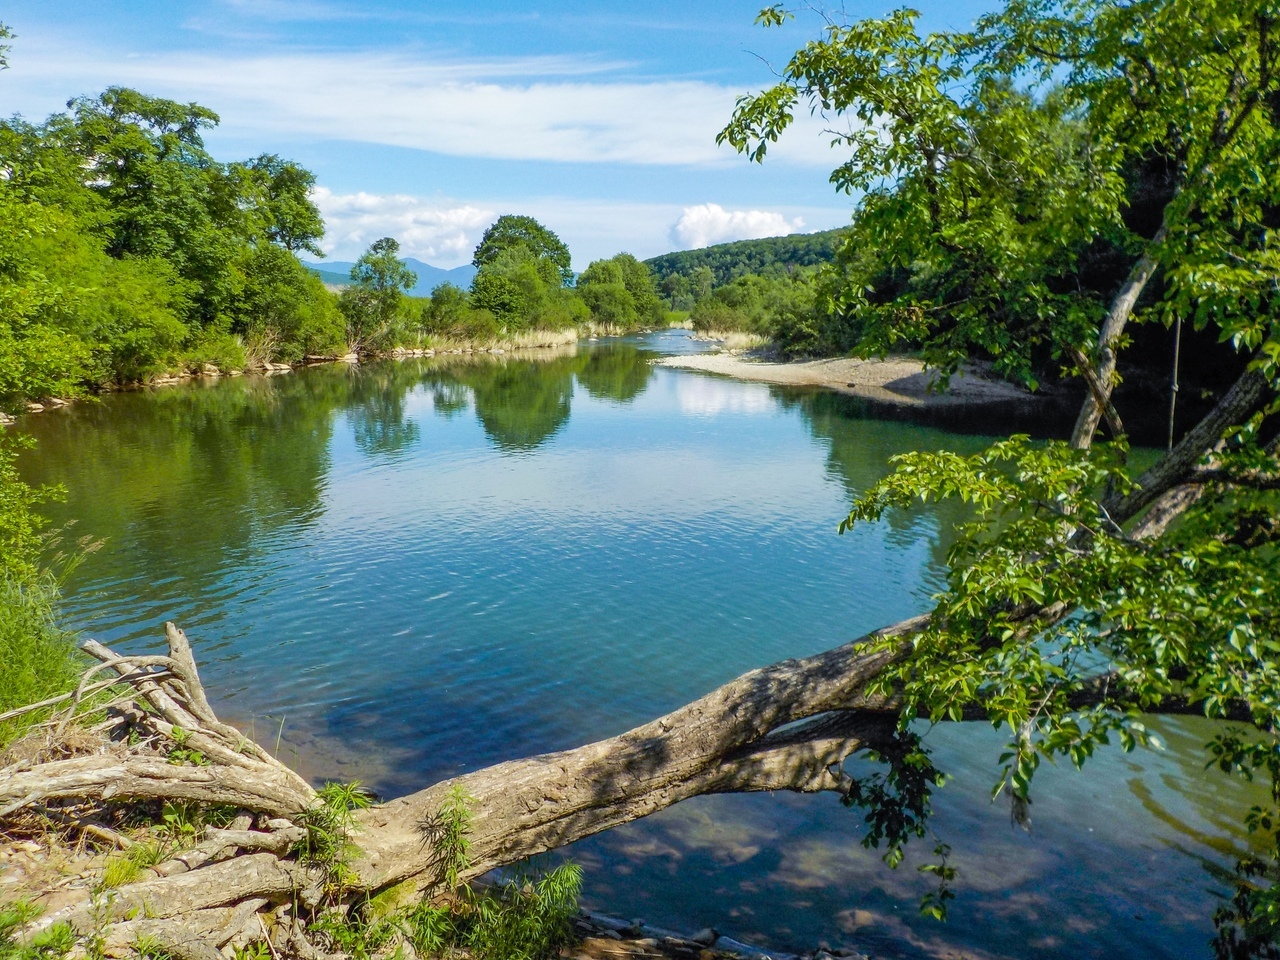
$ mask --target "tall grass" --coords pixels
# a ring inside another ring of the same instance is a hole
[[[47,575],[25,583],[9,576],[0,580],[0,714],[62,694],[74,687],[82,667],[74,634],[59,627],[56,620],[58,592],[52,577]],[[43,717],[37,713],[0,721],[0,750],[22,735],[31,724]]]
[[[73,634],[57,625],[58,585],[52,574],[41,567],[42,550],[49,544],[42,532],[44,521],[34,509],[56,492],[48,489],[34,489],[21,480],[16,468],[18,441],[0,437],[0,713],[56,696],[73,688],[82,665]],[[40,717],[32,714],[0,722],[0,750],[7,746]]]

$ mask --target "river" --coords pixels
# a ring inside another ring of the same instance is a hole
[[[20,463],[28,480],[64,485],[67,499],[49,509],[57,522],[103,543],[69,578],[65,611],[72,626],[130,652],[162,647],[162,622],[172,618],[191,636],[216,708],[314,778],[359,779],[388,798],[485,764],[607,737],[684,703],[753,666],[816,652],[925,609],[940,586],[954,509],[936,506],[836,536],[851,497],[888,471],[892,454],[920,449],[978,450],[989,438],[894,419],[833,393],[739,382],[649,365],[651,356],[703,348],[676,332],[592,343],[535,361],[485,355],[315,368],[270,378],[241,378],[121,394],[22,419],[18,428],[39,441]],[[705,926],[769,947],[803,949],[825,940],[885,957],[1205,957],[1225,870],[1247,847],[1235,820],[1251,799],[1244,788],[1202,768],[1205,721],[1158,721],[1164,752],[1104,753],[1083,774],[1049,768],[1039,776],[1031,833],[1011,826],[1007,804],[988,802],[1002,737],[981,724],[936,728],[926,739],[952,780],[938,795],[933,827],[960,871],[949,922],[920,918],[916,903],[929,884],[915,869],[931,839],[894,872],[861,845],[860,817],[830,796],[771,795],[700,798],[567,849],[585,871],[584,903],[617,915],[690,931]]]

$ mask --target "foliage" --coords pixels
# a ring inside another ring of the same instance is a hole
[[[620,253],[607,260],[600,260],[592,262],[578,279],[577,291],[589,310],[593,321],[623,330],[629,330],[661,325],[665,322],[665,306],[659,298],[650,269],[630,254]]]
[[[451,949],[464,949],[480,960],[540,960],[557,956],[573,939],[572,919],[576,915],[582,875],[577,865],[565,864],[545,874],[527,867],[515,870],[501,882],[479,890],[463,882],[468,866],[468,834],[471,828],[470,798],[456,784],[429,827],[429,834],[440,859],[442,879],[452,896],[446,906],[423,901],[400,918],[411,942],[420,955],[438,956]]]
[[[427,335],[464,340],[484,341],[497,338],[502,331],[497,318],[489,309],[475,307],[467,292],[451,284],[446,283],[435,287],[431,296],[420,308],[420,329]]]
[[[556,234],[531,217],[514,215],[503,215],[485,231],[474,253],[472,262],[479,270],[494,262],[501,256],[520,249],[535,260],[547,262],[558,279],[559,285],[569,285],[573,279],[570,251]]]
[[[293,251],[315,248],[324,227],[309,194],[314,175],[290,162],[268,154],[243,163],[220,164],[204,149],[203,134],[218,122],[211,110],[113,86],[98,97],[71,100],[68,111],[37,125],[16,118],[0,123],[0,401],[10,409],[30,398],[76,395],[102,383],[137,380],[176,367],[213,362],[226,369],[244,365],[243,339],[280,350],[269,359],[300,357],[308,349],[332,349],[340,325],[332,296],[302,268]]]
[[[58,590],[50,575],[24,581],[7,574],[0,581],[0,660],[6,667],[0,674],[0,713],[57,696],[74,687],[83,666],[77,649],[76,634],[61,628],[57,621]],[[17,738],[35,721],[45,719],[45,715],[35,713],[0,722],[0,749]]]
[[[532,329],[554,330],[573,326],[587,319],[587,311],[573,290],[565,289],[556,262],[548,257],[535,255],[526,245],[514,245],[496,253],[480,268],[473,280],[469,299],[472,308],[489,312],[502,332],[512,333]]]
[[[1033,778],[1042,759],[1068,758],[1078,768],[1114,737],[1127,751],[1150,740],[1141,715],[1170,703],[1196,704],[1210,717],[1227,718],[1241,705],[1263,738],[1246,742],[1237,734],[1224,734],[1208,746],[1213,766],[1271,780],[1273,798],[1280,798],[1280,747],[1275,732],[1280,715],[1280,616],[1269,600],[1269,587],[1280,574],[1280,562],[1270,538],[1242,538],[1243,519],[1265,505],[1275,512],[1275,493],[1242,495],[1226,487],[1212,492],[1191,509],[1175,534],[1153,543],[1130,538],[1101,505],[1106,491],[1122,494],[1133,486],[1115,448],[1084,453],[1057,442],[1039,447],[1017,436],[972,457],[920,453],[898,456],[896,471],[858,497],[842,530],[927,499],[968,503],[974,515],[951,550],[949,588],[940,597],[928,630],[913,640],[912,656],[878,678],[875,693],[895,692],[905,703],[899,719],[904,731],[913,723],[963,719],[974,704],[991,723],[1009,734],[992,797],[1010,792],[1016,820],[1027,823]],[[1276,849],[1276,806],[1251,811],[1247,823]],[[1275,905],[1270,887],[1247,903],[1249,917]],[[1249,458],[1248,439],[1238,439],[1237,458]]]
[[[1141,478],[1128,470],[1125,442],[1094,450],[1087,430],[1070,445],[1011,437],[976,455],[917,453],[898,458],[895,472],[858,495],[842,530],[933,499],[962,504],[971,513],[948,557],[949,578],[924,631],[878,642],[896,658],[869,692],[896,698],[900,737],[920,737],[915,769],[929,772],[927,732],[937,722],[982,718],[1008,733],[1007,747],[995,761],[993,796],[1009,796],[1015,821],[1029,824],[1032,784],[1042,759],[1082,766],[1109,741],[1128,749],[1152,743],[1143,714],[1192,711],[1249,725],[1246,733],[1227,726],[1205,746],[1209,765],[1271,785],[1271,801],[1241,815],[1261,854],[1240,861],[1235,892],[1216,917],[1219,956],[1273,956],[1280,948],[1280,760],[1280,622],[1269,587],[1278,579],[1280,445],[1274,444],[1277,386],[1275,218],[1280,201],[1272,166],[1280,150],[1280,39],[1271,3],[1188,0],[1009,0],[970,30],[920,34],[914,10],[850,23],[827,20],[822,35],[795,53],[771,88],[742,98],[720,138],[759,162],[805,107],[842,126],[836,138],[848,157],[830,176],[837,189],[861,195],[853,226],[835,261],[818,270],[814,312],[796,319],[792,339],[873,354],[909,346],[947,373],[968,357],[986,357],[1005,375],[1034,387],[1055,359],[1070,373],[1125,347],[1124,320],[1188,321],[1237,349],[1235,390],[1257,377],[1262,399],[1220,409],[1231,417],[1205,421]],[[934,775],[909,777],[893,756],[878,756],[887,771],[849,795],[867,811],[871,839],[921,835]],[[942,844],[930,870],[942,884],[925,909],[943,915],[954,873]],[[760,22],[775,27],[789,16],[777,5],[762,12]]]
[[[560,955],[561,948],[573,941],[572,923],[581,886],[581,871],[569,863],[545,874],[528,868],[518,869],[501,882],[487,887],[473,887],[464,878],[469,869],[469,834],[472,825],[471,798],[456,784],[447,796],[438,814],[423,826],[435,852],[446,894],[441,900],[403,904],[413,893],[412,881],[389,889],[347,910],[337,909],[324,912],[312,923],[312,929],[325,934],[342,953],[359,960],[386,954],[397,939],[406,940],[421,957],[452,956],[457,950],[481,960],[547,960]],[[337,815],[363,793],[352,787],[335,787],[321,805]]]
[[[0,436],[0,662],[6,666],[0,673],[0,713],[56,696],[73,687],[82,668],[74,636],[57,625],[58,590],[51,574],[42,570],[41,555],[46,542],[43,520],[34,509],[57,491],[45,488],[35,489],[23,482],[16,471],[16,442]],[[0,748],[8,744],[44,715],[36,713],[0,722]]]
[[[269,359],[296,361],[309,354],[328,355],[345,346],[346,331],[343,315],[321,281],[284,247],[263,244],[247,251],[242,264],[244,283],[236,308],[234,328],[242,331],[246,341],[252,343],[270,342]]]
[[[699,331],[738,330],[774,338],[781,336],[783,331],[802,317],[809,315],[813,311],[814,289],[807,275],[796,274],[772,278],[752,275],[742,276],[715,290],[695,305],[691,314],[693,328]]]
[[[405,291],[416,284],[417,275],[399,260],[399,242],[388,236],[373,242],[351,269],[352,285],[344,289],[339,301],[339,308],[346,320],[346,338],[349,349],[356,352],[391,343],[405,317]]]
[[[841,228],[816,233],[729,242],[693,250],[668,253],[644,261],[668,298],[683,300],[692,293],[691,302],[699,299],[696,288],[697,278],[704,269],[708,272],[710,283],[719,286],[748,275],[776,275],[789,273],[801,268],[814,267],[832,260],[848,228]],[[694,283],[695,291],[688,291],[683,284]]]
[[[317,244],[324,234],[324,224],[318,210],[309,197],[317,179],[313,173],[276,155],[265,154],[232,169],[247,178],[256,194],[253,198],[253,209],[261,221],[261,228],[267,239],[292,254],[302,250],[323,257]]]
[[[75,936],[69,924],[64,922],[55,924],[29,940],[19,941],[13,936],[16,932],[41,914],[41,908],[25,900],[18,900],[0,905],[0,960],[61,960],[69,954],[75,945]]]
[[[354,810],[369,808],[373,800],[372,796],[357,780],[350,783],[329,782],[322,786],[313,805],[300,817],[300,823],[307,831],[297,852],[302,862],[318,866],[325,872],[327,892],[335,901],[350,883],[350,860],[358,850],[350,836],[355,825]]]

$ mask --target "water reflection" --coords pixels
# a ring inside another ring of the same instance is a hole
[[[131,650],[157,645],[163,619],[178,619],[195,639],[220,711],[262,732],[285,718],[285,749],[310,775],[362,779],[391,796],[462,770],[610,735],[677,706],[753,666],[814,652],[928,607],[959,511],[947,504],[834,535],[851,499],[886,473],[891,456],[911,449],[979,449],[983,436],[948,434],[927,423],[870,419],[860,402],[832,394],[740,383],[650,366],[653,349],[692,349],[689,340],[665,335],[565,351],[546,360],[491,355],[314,369],[268,380],[249,378],[113,397],[24,420],[40,444],[21,464],[29,479],[68,487],[57,516],[108,542],[70,581],[67,613],[97,636]],[[951,922],[942,928],[914,914],[926,881],[909,865],[891,873],[862,845],[859,818],[827,797],[706,797],[578,845],[591,902],[627,915],[690,928],[706,924],[782,947],[845,939],[884,956],[1197,956],[1219,886],[1214,874],[1248,846],[1234,819],[1249,791],[1200,768],[1205,725],[1182,719],[1161,725],[1166,753],[1102,758],[1087,777],[1047,770],[1031,837],[1010,829],[1007,811],[986,801],[1001,736],[984,727],[940,728],[929,735],[943,767],[958,777],[939,797],[938,832],[954,846],[963,877]]]

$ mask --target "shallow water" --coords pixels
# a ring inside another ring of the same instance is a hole
[[[851,496],[885,473],[892,454],[917,449],[978,450],[984,437],[873,417],[867,405],[825,392],[776,388],[649,366],[650,355],[700,348],[676,331],[635,340],[603,341],[540,362],[504,357],[438,359],[335,368],[123,394],[23,420],[39,447],[22,462],[27,478],[67,487],[55,517],[106,543],[77,569],[66,594],[69,620],[97,638],[131,651],[162,646],[162,622],[174,619],[192,636],[216,708],[319,778],[361,779],[388,797],[485,764],[609,736],[670,709],[757,665],[815,652],[924,609],[939,583],[953,511],[939,507],[835,535]],[[920,919],[915,903],[928,886],[910,863],[892,872],[860,844],[859,818],[832,798],[783,795],[701,798],[570,848],[586,871],[586,902],[612,913],[688,930],[703,926],[784,949],[843,942],[882,956],[1206,957],[1220,873],[1245,847],[1231,816],[1246,799],[1241,788],[1202,768],[1203,721],[1161,722],[1167,752],[1101,756],[1084,776],[1050,769],[1043,777],[1030,835],[1011,827],[1007,807],[987,801],[1001,738],[987,727],[939,728],[928,736],[940,766],[957,777],[938,795],[935,829],[962,871],[949,923]]]

